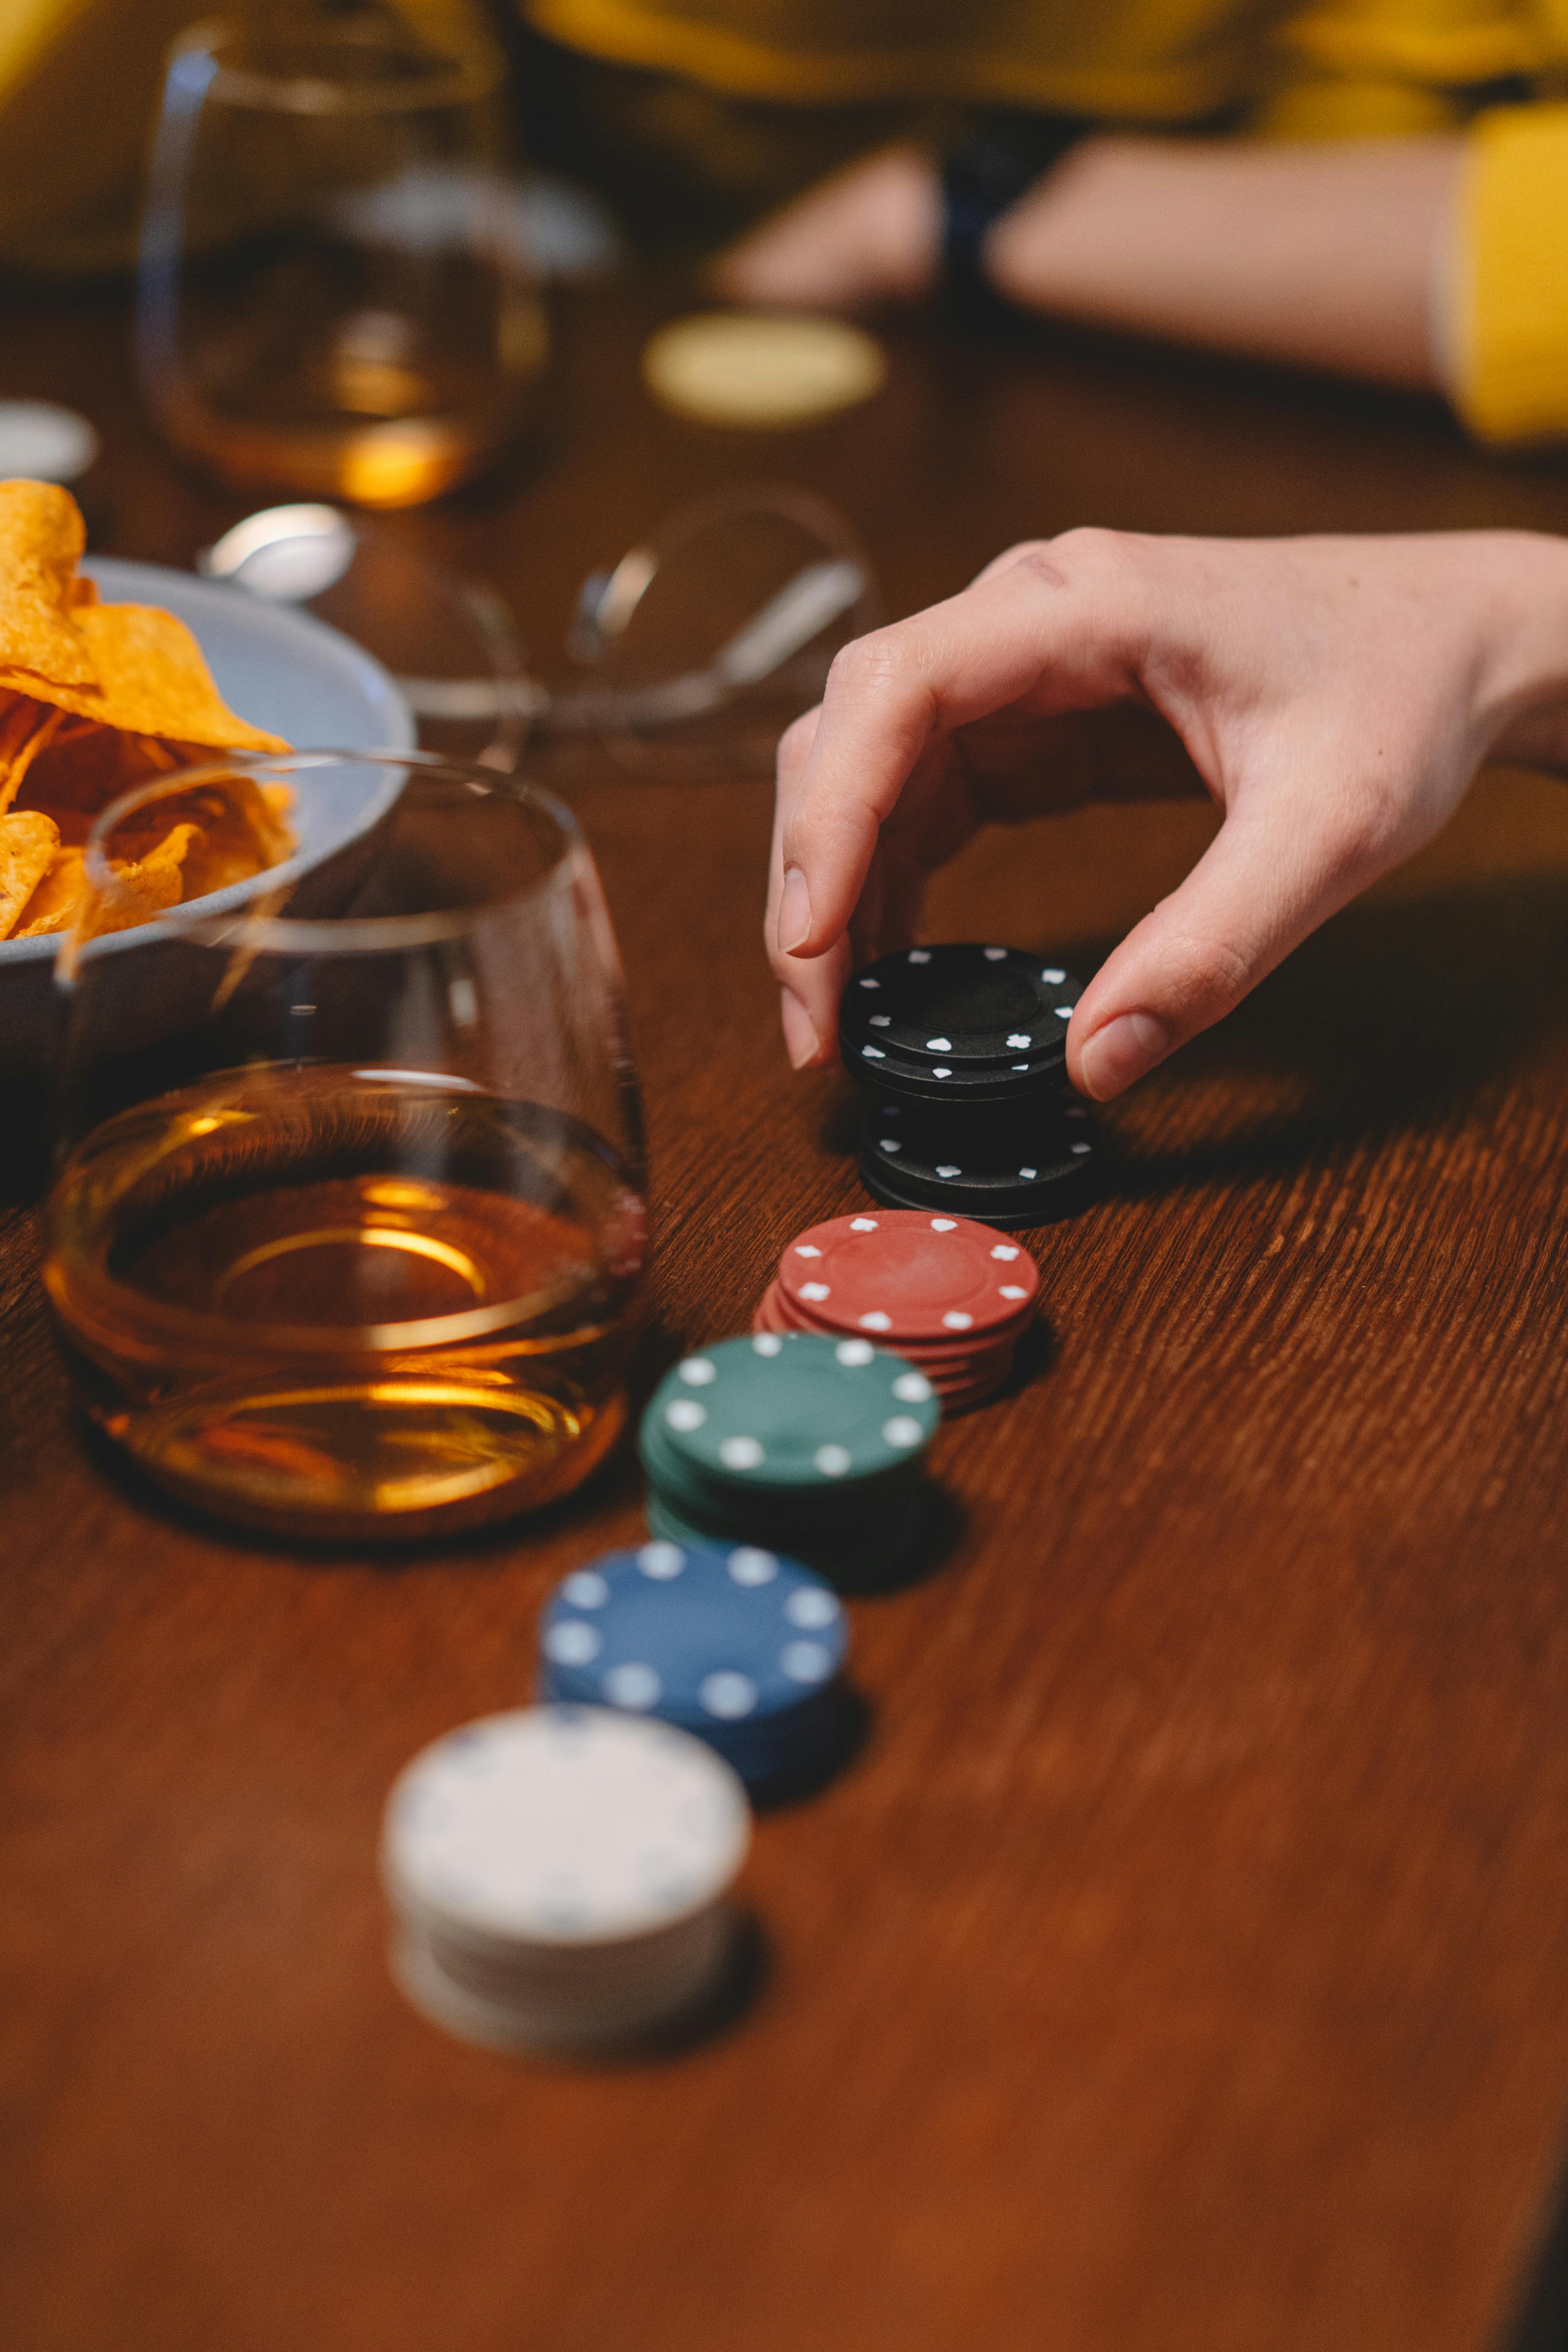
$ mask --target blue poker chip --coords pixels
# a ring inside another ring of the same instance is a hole
[[[845,1718],[841,1677],[848,1633],[841,1604],[827,1582],[796,1561],[755,1545],[685,1544],[657,1538],[635,1549],[607,1554],[567,1576],[552,1595],[540,1625],[541,1697],[652,1715],[701,1738],[729,1761],[753,1793],[778,1793],[817,1778],[832,1762]]]

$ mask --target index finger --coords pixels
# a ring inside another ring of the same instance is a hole
[[[1131,599],[1108,600],[1060,560],[1059,543],[1026,550],[952,598],[855,642],[836,657],[808,754],[780,804],[777,949],[784,955],[807,960],[825,954],[842,938],[860,894],[879,833],[921,756],[940,737],[1029,697],[1040,717],[1128,698],[1138,691],[1127,652]]]

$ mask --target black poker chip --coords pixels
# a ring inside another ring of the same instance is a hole
[[[871,1095],[865,1103],[861,1120],[859,1173],[868,1192],[888,1206],[943,1211],[1009,1230],[1058,1221],[1091,1204],[1101,1190],[1100,1152],[1095,1125],[1089,1112],[1074,1100],[1044,1104],[1024,1115],[973,1114],[970,1118],[924,1115],[884,1096]]]
[[[987,1070],[1037,1073],[1062,1066],[1067,1028],[1082,986],[1065,968],[1031,950],[979,943],[948,943],[904,950],[874,962],[854,974],[846,991],[840,1019],[840,1048],[855,1074],[881,1082],[879,1057],[933,1072],[946,1069],[956,1076]]]

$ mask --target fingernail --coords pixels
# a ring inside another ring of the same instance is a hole
[[[778,942],[781,952],[791,952],[809,936],[812,921],[811,901],[805,878],[799,867],[790,867],[785,874],[778,914]]]
[[[804,1004],[788,988],[781,990],[781,1015],[786,1050],[793,1068],[798,1071],[807,1066],[820,1052],[820,1044],[815,1025]]]
[[[1159,1062],[1170,1049],[1171,1040],[1164,1024],[1150,1013],[1140,1011],[1119,1015],[1095,1033],[1080,1050],[1079,1060],[1082,1085],[1094,1099],[1106,1100],[1121,1093]]]

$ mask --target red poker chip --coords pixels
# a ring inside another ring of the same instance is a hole
[[[1009,1331],[999,1336],[994,1332],[984,1333],[976,1342],[966,1344],[928,1342],[877,1334],[877,1343],[899,1353],[934,1377],[970,1370],[994,1356],[1011,1358],[1018,1335]],[[815,1318],[784,1294],[775,1279],[768,1294],[774,1328],[839,1339],[847,1336],[841,1328]],[[871,1336],[857,1331],[855,1337]]]
[[[963,1345],[1016,1333],[1033,1313],[1038,1291],[1038,1272],[1026,1249],[989,1226],[929,1211],[880,1208],[810,1227],[785,1247],[777,1276],[784,1297],[810,1317],[813,1328],[867,1336],[896,1349],[904,1339]]]
[[[1009,1338],[964,1355],[929,1350],[917,1344],[904,1344],[895,1350],[928,1378],[948,1417],[985,1401],[1006,1381],[1014,1362],[1015,1342]],[[752,1320],[752,1331],[780,1333],[821,1328],[803,1319],[783,1295],[776,1278],[760,1301]]]

